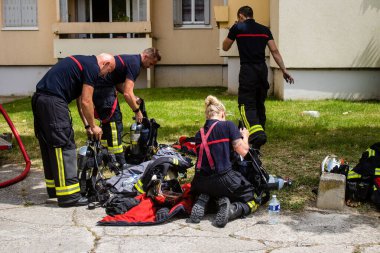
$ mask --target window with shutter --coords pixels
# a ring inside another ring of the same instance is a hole
[[[3,28],[33,27],[37,27],[37,0],[3,0]]]
[[[210,23],[210,0],[173,0],[173,23],[175,27],[209,27]]]
[[[134,22],[139,21],[146,21],[147,19],[147,0],[133,0],[132,3],[132,19]]]

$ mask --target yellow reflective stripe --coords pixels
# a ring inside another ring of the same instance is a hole
[[[46,187],[49,188],[55,188],[55,184],[54,180],[45,179]]]
[[[145,193],[145,191],[143,189],[143,184],[141,180],[138,180],[136,184],[134,186],[137,190],[138,191],[141,193]]]
[[[375,168],[375,176],[380,176],[380,168]]]
[[[351,170],[348,172],[347,179],[352,179],[361,178],[361,175],[357,173],[352,170]]]
[[[255,125],[253,126],[249,129],[249,133],[250,135],[256,132],[260,131],[264,131],[264,130],[261,125],[257,124],[259,125]]]
[[[245,126],[245,127],[249,129],[250,127],[250,125],[246,117],[245,111],[245,107],[243,104],[240,108],[240,113]]]
[[[373,186],[373,190],[376,191],[378,190],[375,184]]]
[[[366,151],[368,152],[368,157],[375,156],[375,150],[374,150],[370,148],[369,147]]]
[[[79,183],[77,183],[72,185],[61,187],[56,187],[56,194],[57,196],[70,195],[72,194],[80,191],[80,188]]]
[[[179,160],[175,158],[172,158],[172,161],[174,165],[179,165]]]
[[[252,213],[256,211],[258,207],[258,203],[257,205],[256,203],[253,199],[252,201],[247,202],[248,207],[249,206]]]
[[[108,150],[113,153],[116,154],[122,153],[123,151],[123,146],[121,145],[113,147],[108,147]]]
[[[101,140],[101,145],[105,147],[109,147],[108,146],[107,140]]]
[[[56,148],[55,150],[57,162],[58,168],[58,172],[59,182],[60,186],[65,186],[65,178],[64,167],[62,155],[62,149],[60,148]]]
[[[111,131],[112,145],[114,147],[118,146],[118,140],[116,124],[115,122],[110,122]]]

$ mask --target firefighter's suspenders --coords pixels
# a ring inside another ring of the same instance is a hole
[[[213,159],[209,148],[209,144],[214,144],[222,142],[228,142],[230,138],[226,138],[218,140],[207,142],[207,140],[211,133],[213,129],[219,121],[215,121],[217,122],[213,123],[206,134],[205,135],[204,128],[202,128],[200,129],[201,139],[202,142],[199,147],[199,152],[197,165],[197,169],[201,169],[202,162],[203,158],[203,152],[205,151],[209,164],[212,170],[216,169],[215,168],[215,164]]]

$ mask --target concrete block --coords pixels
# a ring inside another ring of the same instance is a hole
[[[345,203],[346,176],[339,174],[329,173],[323,172],[320,178],[319,186],[318,190],[317,207],[323,209],[343,210]]]

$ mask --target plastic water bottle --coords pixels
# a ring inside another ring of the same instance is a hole
[[[278,224],[279,220],[280,210],[280,203],[277,198],[276,195],[273,195],[269,203],[268,212],[268,223],[271,225]]]

